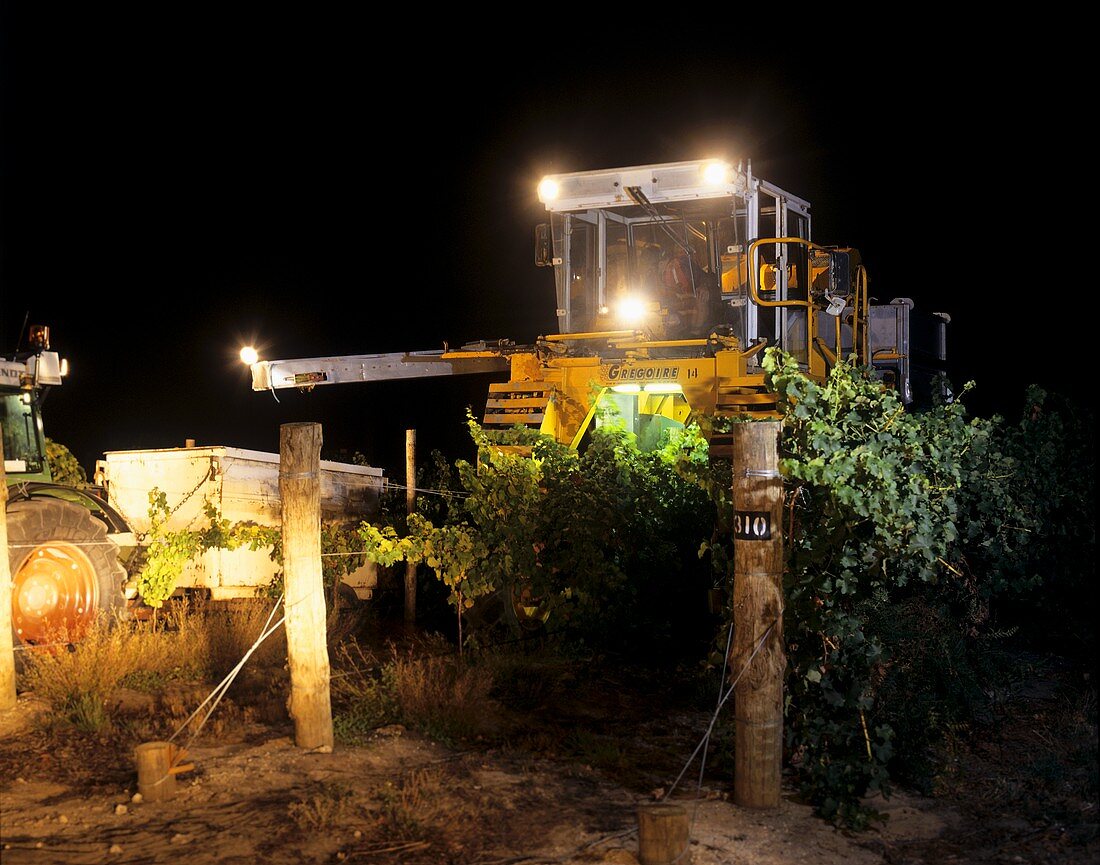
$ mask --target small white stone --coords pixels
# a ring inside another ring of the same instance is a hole
[[[362,834],[361,830],[355,830],[354,834],[353,832],[353,837],[357,840],[361,839],[362,838]]]
[[[128,809],[126,805],[121,803],[116,805],[114,812],[117,815],[123,815],[127,813]]]
[[[131,798],[131,802],[134,804],[139,804],[143,801],[143,797],[141,793],[135,793]]]
[[[120,854],[122,851],[122,847],[117,844],[113,844],[109,849],[109,854]]]
[[[40,849],[44,847],[44,842],[40,841],[36,842],[35,847],[36,849]]]

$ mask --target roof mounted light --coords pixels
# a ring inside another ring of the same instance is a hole
[[[623,207],[642,198],[655,205],[706,199],[718,199],[745,193],[749,180],[736,166],[723,159],[711,158],[678,162],[636,166],[594,171],[566,172],[543,176],[538,197],[548,211],[561,213],[612,207]]]
[[[732,174],[732,167],[730,164],[720,160],[711,160],[703,164],[702,170],[703,180],[705,184],[713,186],[719,186],[728,183]]]
[[[252,345],[241,347],[240,354],[240,358],[243,363],[250,366],[256,363],[259,358],[258,352]]]
[[[558,197],[560,190],[559,184],[553,177],[547,176],[542,179],[538,185],[537,191],[540,202],[546,203],[554,200]]]

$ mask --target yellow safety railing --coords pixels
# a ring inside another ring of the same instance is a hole
[[[832,250],[799,237],[782,237],[778,238],[761,238],[750,243],[748,250],[750,294],[753,302],[762,307],[801,307],[807,310],[807,335],[833,365],[842,354],[842,322],[840,316],[836,316],[834,342],[832,350],[818,337],[816,323],[817,311],[811,299],[809,286],[807,286],[807,299],[766,300],[761,297],[758,290],[759,272],[752,265],[754,253],[762,244],[795,244],[830,254]],[[869,362],[868,352],[869,344],[867,331],[869,296],[869,280],[865,266],[861,264],[856,267],[856,280],[852,308],[853,353],[865,363]]]

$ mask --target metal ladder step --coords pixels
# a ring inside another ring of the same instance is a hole
[[[553,388],[545,382],[507,382],[505,383],[491,383],[483,420],[484,426],[494,428],[510,428],[518,424],[535,429],[541,427]]]

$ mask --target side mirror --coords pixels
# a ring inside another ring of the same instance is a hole
[[[546,223],[536,225],[535,234],[535,264],[539,267],[551,266],[556,263],[553,258],[553,252],[550,225]]]

